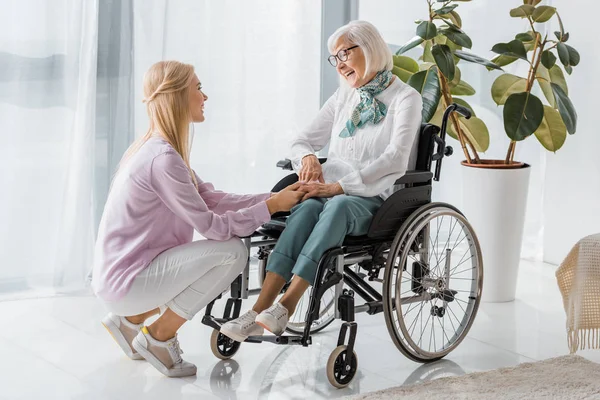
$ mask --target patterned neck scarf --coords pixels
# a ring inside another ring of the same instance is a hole
[[[369,122],[377,125],[384,118],[387,112],[387,106],[374,97],[380,93],[388,87],[393,77],[391,71],[384,70],[378,72],[372,80],[363,86],[357,89],[361,99],[359,103],[352,112],[351,117],[346,123],[346,127],[340,132],[339,136],[343,138],[354,136],[356,129],[361,128]]]

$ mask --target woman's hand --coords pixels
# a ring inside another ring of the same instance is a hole
[[[277,212],[286,212],[299,203],[307,192],[302,187],[302,182],[297,182],[272,195],[266,202],[270,214],[273,214]]]
[[[307,183],[302,185],[299,190],[305,192],[302,201],[306,200],[313,197],[325,198],[332,197],[336,195],[344,194],[344,191],[339,183],[326,184],[322,183]]]
[[[307,155],[302,160],[302,167],[299,173],[299,181],[307,182],[316,181],[324,183],[323,175],[322,171],[322,167],[318,159],[315,155]]]

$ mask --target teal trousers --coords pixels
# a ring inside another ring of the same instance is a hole
[[[369,198],[354,196],[339,195],[329,199],[311,198],[292,208],[291,213],[286,222],[286,226],[269,257],[266,270],[280,275],[288,282],[293,275],[297,275],[312,284],[314,283],[318,262],[326,251],[332,248],[341,246],[346,235],[356,236],[365,235],[376,212],[383,202],[378,196]]]

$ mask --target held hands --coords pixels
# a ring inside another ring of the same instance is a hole
[[[320,198],[327,198],[342,194],[344,194],[344,191],[339,183],[335,183],[327,184],[319,182],[309,182],[303,184],[298,190],[304,192],[304,196],[302,197],[302,201],[315,197]]]
[[[335,196],[345,193],[339,183],[326,184],[319,182],[305,182],[299,181],[272,195],[266,202],[268,209],[271,214],[278,212],[286,212],[299,203],[313,197],[326,198]]]
[[[315,181],[319,182],[324,183],[322,167],[318,159],[315,155],[307,155],[302,160],[302,167],[299,173],[299,181],[308,182]]]
[[[273,214],[277,212],[287,212],[293,207],[301,201],[306,193],[306,191],[302,189],[302,182],[297,182],[287,187],[279,192],[273,194],[266,202],[268,208],[270,213]]]

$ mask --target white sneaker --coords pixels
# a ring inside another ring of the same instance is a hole
[[[181,377],[195,375],[198,368],[193,364],[185,361],[180,357],[183,352],[179,346],[178,340],[176,336],[166,341],[159,341],[153,338],[149,333],[147,327],[144,326],[137,336],[133,339],[133,348],[153,366],[167,377]]]
[[[264,329],[260,326],[256,324],[255,320],[258,314],[255,311],[251,310],[241,316],[222,325],[220,332],[224,335],[238,342],[243,342],[250,336],[258,336],[264,334]]]
[[[288,314],[288,310],[283,306],[279,303],[276,303],[270,307],[259,314],[256,318],[256,323],[261,326],[265,329],[269,331],[278,336],[284,333],[286,327],[289,319]]]
[[[110,313],[103,318],[102,323],[107,330],[111,335],[115,341],[122,349],[128,357],[134,360],[142,360],[143,358],[132,346],[132,341],[142,328],[144,324],[134,324],[130,322],[124,317]]]

